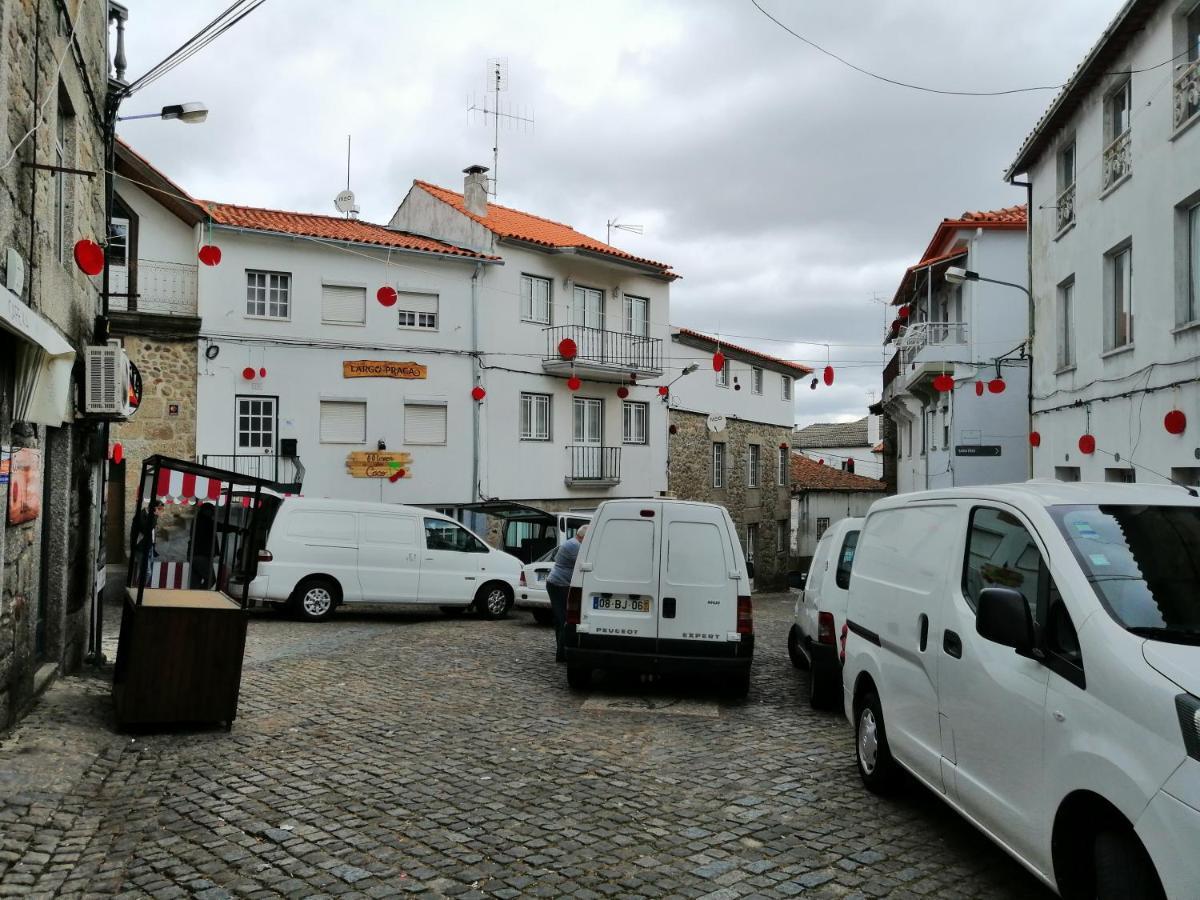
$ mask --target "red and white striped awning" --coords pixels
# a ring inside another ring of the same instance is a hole
[[[159,470],[156,494],[166,504],[194,504],[206,501],[216,502],[220,499],[224,481],[188,474],[164,468]]]

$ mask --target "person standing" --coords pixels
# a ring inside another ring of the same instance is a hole
[[[564,642],[567,597],[579,551],[587,531],[587,526],[580,526],[574,536],[560,546],[554,560],[554,566],[546,581],[547,591],[550,597],[554,623],[556,642],[556,663],[565,661]]]

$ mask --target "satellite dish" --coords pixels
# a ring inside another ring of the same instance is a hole
[[[710,432],[717,433],[724,431],[727,424],[725,415],[713,413],[707,417],[707,427]]]
[[[339,212],[346,213],[357,212],[358,209],[355,204],[355,198],[353,192],[347,189],[339,193],[335,198],[335,206]]]

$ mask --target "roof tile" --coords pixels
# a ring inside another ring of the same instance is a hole
[[[856,421],[845,423],[815,423],[793,432],[792,447],[796,449],[819,449],[823,448],[868,446],[868,418],[864,417]]]
[[[722,350],[729,350],[763,360],[792,370],[802,375],[808,375],[813,371],[809,366],[772,356],[761,352],[737,345],[710,335],[684,327],[678,327],[675,332],[697,339],[708,342],[713,346],[714,352],[718,347]]]
[[[887,488],[884,482],[850,473],[837,468],[820,463],[798,454],[793,454],[791,462],[791,487],[793,492],[820,490],[859,492],[886,492]]]

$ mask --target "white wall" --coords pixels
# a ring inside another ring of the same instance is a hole
[[[817,461],[824,460],[826,464],[836,468],[843,468],[843,463],[848,459],[854,459],[855,465],[854,474],[870,478],[881,479],[883,474],[882,453],[872,453],[870,446],[840,446],[825,448],[806,448],[797,451],[808,458]]]
[[[1177,328],[1175,298],[1184,285],[1185,258],[1178,245],[1181,205],[1200,201],[1200,124],[1173,135],[1172,65],[1132,75],[1132,177],[1102,198],[1103,96],[1116,81],[1106,80],[1092,91],[1029,173],[1033,183],[1033,265],[1037,313],[1035,339],[1035,412],[1035,425],[1043,441],[1033,456],[1036,476],[1054,477],[1057,467],[1079,467],[1082,480],[1105,480],[1105,469],[1122,467],[1129,458],[1165,476],[1177,468],[1200,468],[1200,385],[1189,383],[1179,388],[1090,404],[1090,429],[1101,451],[1089,456],[1078,451],[1077,440],[1089,427],[1085,408],[1060,408],[1077,400],[1092,401],[1199,376],[1200,328]],[[1104,255],[1129,237],[1133,247],[1134,348],[1117,354],[1104,355]],[[1172,14],[1178,4],[1162,4],[1128,47],[1106,67],[1115,71],[1155,66],[1181,49]],[[1056,151],[1073,133],[1076,141],[1077,168],[1075,225],[1059,236],[1056,219]],[[1073,333],[1077,342],[1075,369],[1056,374],[1058,329],[1055,318],[1058,285],[1071,276],[1075,278]],[[1162,426],[1164,414],[1175,407],[1187,413],[1188,429],[1182,436],[1170,436]],[[1162,481],[1148,470],[1136,471],[1137,481]],[[1121,464],[1108,454],[1121,454]]]
[[[666,354],[671,357],[668,381],[677,377],[685,367],[694,363],[699,366],[697,371],[679,378],[670,388],[670,406],[688,412],[719,413],[728,417],[792,428],[795,420],[794,409],[795,392],[799,384],[793,377],[768,368],[769,364],[727,348],[723,350],[730,372],[729,387],[719,385],[712,363],[713,351],[692,346],[672,337]],[[752,367],[763,368],[763,391],[761,395],[752,392]],[[784,400],[782,382],[785,377],[793,379],[791,398]],[[735,389],[734,377],[741,389]]]
[[[800,557],[812,557],[819,539],[816,534],[816,519],[827,516],[830,528],[843,518],[864,516],[873,502],[884,496],[884,492],[854,492],[808,491],[801,494],[793,495],[791,503],[791,519],[793,538],[793,555]]]
[[[195,228],[184,223],[136,185],[118,176],[116,182],[116,193],[138,217],[138,261],[163,262],[190,265],[197,265],[197,240]]]

